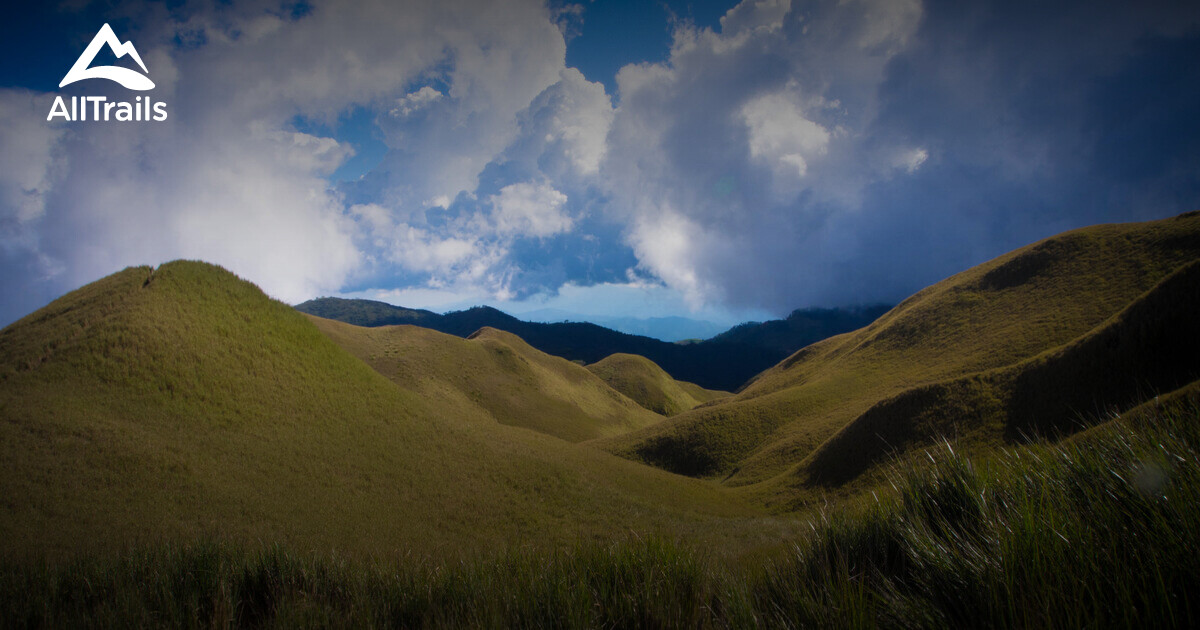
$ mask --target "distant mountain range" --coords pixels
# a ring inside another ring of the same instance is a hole
[[[532,311],[514,314],[521,320],[531,322],[554,323],[587,321],[611,329],[629,334],[650,337],[670,342],[708,339],[727,330],[728,326],[709,321],[676,316],[638,318],[640,317],[595,317],[558,309],[540,309]]]
[[[716,390],[735,391],[757,374],[775,364],[796,350],[829,337],[866,326],[891,308],[883,305],[843,309],[804,309],[793,312],[787,319],[739,325],[711,339],[692,343],[670,343],[644,336],[628,334],[590,323],[567,322],[555,323],[526,322],[491,307],[481,306],[442,315],[426,310],[405,308],[371,300],[325,297],[308,301],[296,306],[300,312],[366,327],[406,324],[419,326],[466,338],[485,326],[515,334],[537,349],[553,355],[590,364],[617,353],[636,354],[650,359],[674,378]]]

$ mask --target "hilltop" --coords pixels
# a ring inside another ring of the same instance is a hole
[[[742,486],[784,506],[811,487],[838,486],[857,480],[893,455],[912,452],[945,434],[983,450],[1038,434],[1056,436],[1197,378],[1200,353],[1195,262],[1200,256],[1200,212],[1154,222],[1096,226],[1068,232],[1020,249],[956,275],[913,295],[869,326],[806,347],[759,376],[734,397],[684,413],[652,427],[597,444],[614,452],[684,474],[719,478],[727,485]]]
[[[744,324],[707,341],[684,343],[670,343],[651,338],[623,333],[590,323],[547,323],[525,322],[491,307],[481,306],[440,315],[428,311],[409,309],[375,301],[325,297],[298,304],[295,309],[308,314],[361,326],[407,324],[416,325],[465,338],[482,328],[487,327],[512,333],[542,352],[587,364],[595,363],[613,354],[634,354],[648,358],[676,379],[716,390],[735,391],[755,375],[777,363],[796,350],[826,337],[865,326],[887,308],[800,310],[786,320]]]
[[[665,416],[672,416],[700,405],[732,395],[728,392],[708,390],[691,383],[677,381],[650,360],[636,355],[626,354],[614,354],[586,368],[612,387],[630,398],[646,409]]]
[[[506,426],[460,398],[431,399],[397,385],[328,339],[310,319],[218,267],[193,261],[129,268],[70,293],[0,331],[0,457],[6,463],[0,491],[6,509],[0,511],[0,557],[120,550],[134,544],[213,539],[247,543],[270,541],[306,549],[335,549],[354,554],[450,555],[503,545],[549,545],[628,532],[665,531],[730,544],[789,526],[784,521],[758,522],[755,509],[713,485],[665,473],[521,428]]]

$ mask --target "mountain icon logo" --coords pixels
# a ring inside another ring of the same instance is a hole
[[[59,84],[59,88],[82,80],[99,78],[113,80],[128,89],[142,91],[153,89],[156,85],[146,75],[127,68],[116,66],[103,66],[89,67],[104,44],[108,46],[118,59],[128,54],[148,74],[146,67],[132,42],[121,43],[109,24],[105,23]]]

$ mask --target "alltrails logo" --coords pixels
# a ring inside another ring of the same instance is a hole
[[[95,57],[106,44],[118,59],[128,55],[148,74],[146,67],[132,42],[121,43],[107,22],[101,28],[84,51],[59,84],[60,88],[78,81],[90,79],[105,79],[113,81],[130,90],[145,91],[153,89],[155,85],[148,76],[131,69],[117,66],[91,66]],[[122,121],[163,121],[167,119],[166,103],[154,101],[148,96],[137,96],[133,102],[110,101],[104,96],[92,96],[70,97],[70,107],[62,96],[57,96],[47,117],[48,122],[60,117],[67,121]]]

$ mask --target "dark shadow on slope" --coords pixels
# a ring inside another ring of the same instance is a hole
[[[1009,367],[916,388],[876,404],[824,444],[806,466],[809,484],[832,487],[847,483],[895,453],[902,453],[948,436],[972,436],[1017,442],[1037,436],[1055,439],[1086,427],[1089,419],[1104,419],[1112,412],[1128,409],[1146,400],[1200,378],[1200,261],[1194,261],[1173,273],[1115,317],[1088,334],[1060,348]]]

